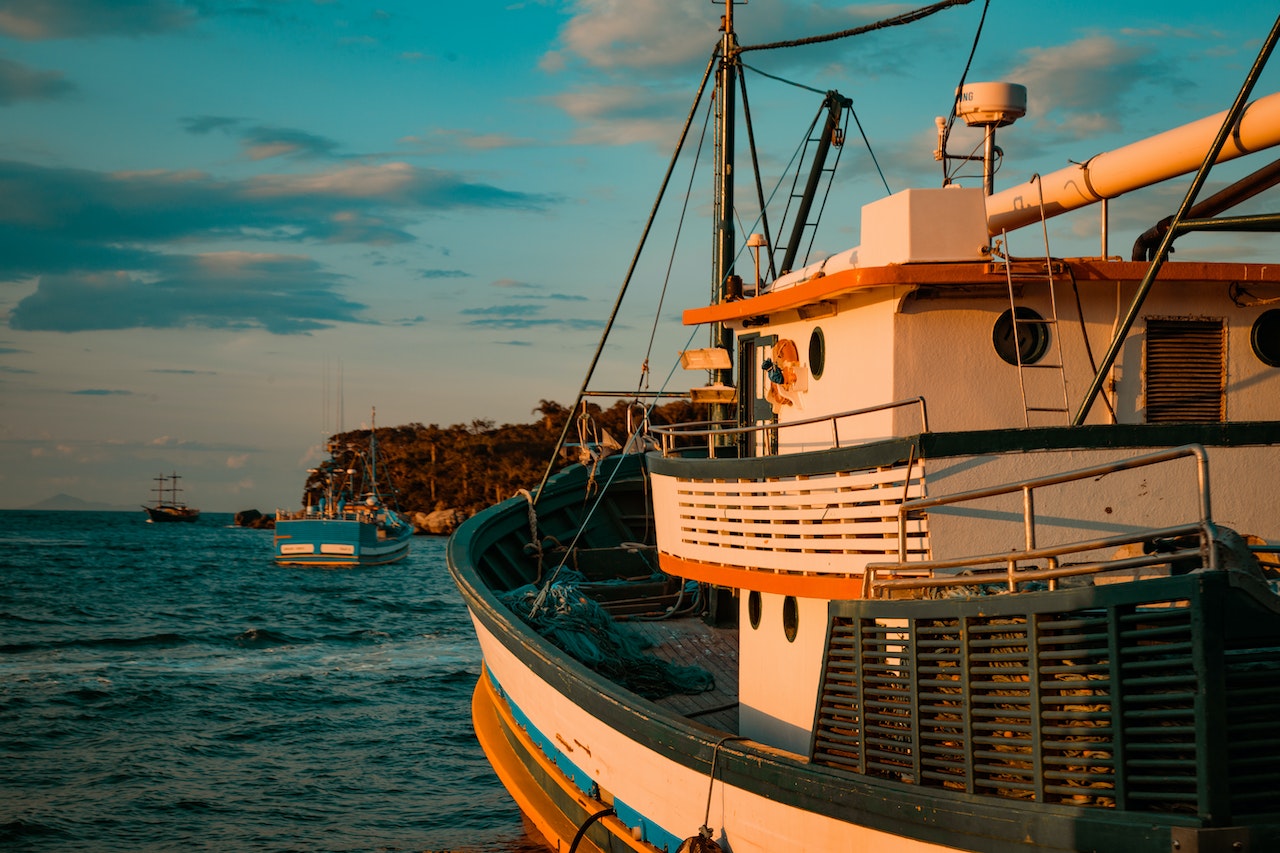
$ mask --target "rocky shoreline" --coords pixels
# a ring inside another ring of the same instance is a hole
[[[431,535],[448,536],[468,517],[461,509],[451,508],[427,512],[407,512],[402,514],[413,524],[416,535]],[[234,522],[236,526],[254,529],[274,529],[275,525],[274,515],[265,515],[256,509],[246,509],[235,513]]]

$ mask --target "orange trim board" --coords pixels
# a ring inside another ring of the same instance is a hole
[[[666,574],[719,586],[806,598],[840,600],[862,598],[863,577],[861,573],[855,575],[786,573],[767,570],[711,564],[684,559],[665,552],[659,552],[659,566]]]
[[[795,309],[802,305],[833,298],[858,290],[891,286],[914,287],[928,285],[939,286],[1005,283],[1004,269],[987,262],[924,263],[841,269],[776,291],[768,291],[750,298],[687,309],[683,313],[684,326],[734,320]],[[1168,261],[1162,266],[1157,281],[1203,282],[1207,284],[1227,282],[1280,282],[1280,264],[1187,262]],[[1099,281],[1140,282],[1150,266],[1147,262],[1114,261],[1095,259],[1071,259],[1070,264],[1076,281]]]

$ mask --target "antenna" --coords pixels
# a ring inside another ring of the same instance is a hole
[[[1025,86],[1012,83],[987,82],[967,84],[957,91],[956,115],[964,120],[968,127],[983,127],[985,132],[983,162],[985,195],[992,195],[994,190],[995,158],[999,150],[995,145],[995,129],[1009,125],[1026,114],[1027,91]]]

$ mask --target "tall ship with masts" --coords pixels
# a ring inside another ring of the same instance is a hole
[[[852,104],[833,90],[823,100],[810,170],[788,238],[734,193],[735,149],[744,142],[733,109],[747,103],[744,54],[804,44],[740,44],[734,21],[744,4],[726,0],[720,36],[696,99],[714,111],[717,168],[712,201],[714,299],[684,310],[683,323],[710,329],[710,346],[680,354],[707,381],[690,393],[711,406],[706,421],[658,425],[645,400],[623,453],[598,453],[464,522],[448,544],[449,569],[470,611],[485,662],[472,702],[476,734],[499,778],[550,849],[577,851],[1113,851],[1117,853],[1280,849],[1280,503],[1280,265],[1245,259],[1173,261],[1173,242],[1199,232],[1275,232],[1280,216],[1238,207],[1280,181],[1274,162],[1203,198],[1213,166],[1280,146],[1280,95],[1253,92],[1280,35],[1280,19],[1262,21],[1261,48],[1226,111],[1210,116],[1167,117],[1172,130],[997,190],[995,134],[1027,111],[1023,86],[961,81],[950,118],[939,121],[938,160],[982,163],[981,185],[908,188],[864,205],[860,245],[808,262],[804,250]],[[1107,251],[1107,200],[1176,178],[1183,201],[1136,240],[1128,260]],[[1070,213],[1099,222],[1101,255],[1067,258],[1052,252],[1044,222]],[[954,156],[948,143],[955,121],[980,131],[982,154]],[[884,20],[875,27],[905,25],[935,13],[958,16],[953,0]],[[1030,255],[1010,250],[1044,234],[1044,247]],[[734,223],[754,219],[743,247]]]
[[[176,471],[167,476],[162,473],[153,478],[157,484],[152,490],[155,494],[155,499],[151,504],[142,506],[150,522],[160,523],[175,522],[194,522],[200,518],[200,510],[187,504],[178,497],[183,490],[178,484],[180,477]]]

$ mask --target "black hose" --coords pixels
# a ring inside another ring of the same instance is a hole
[[[615,814],[613,807],[608,807],[590,816],[581,826],[576,834],[567,853],[575,853],[588,828],[595,822],[603,817]]]

